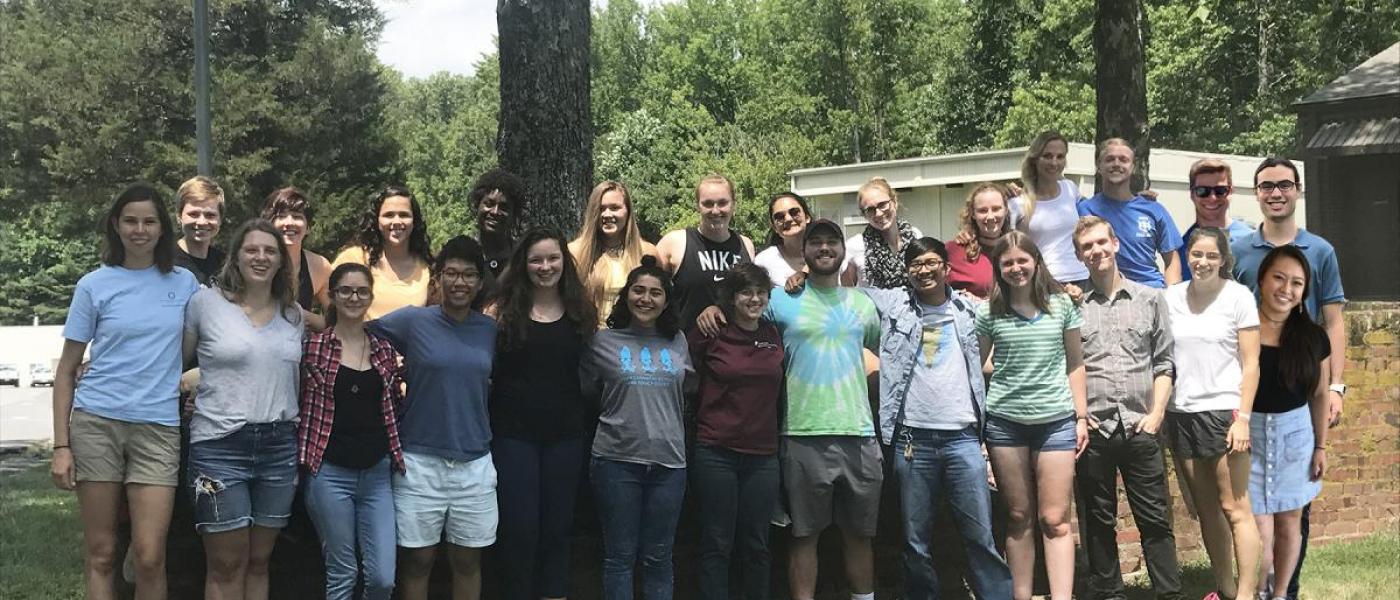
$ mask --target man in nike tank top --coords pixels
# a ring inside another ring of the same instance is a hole
[[[699,226],[668,232],[657,245],[661,266],[672,274],[675,298],[674,302],[683,327],[688,328],[694,325],[699,314],[707,307],[715,304],[714,293],[727,270],[738,262],[751,260],[754,253],[753,241],[730,228],[736,205],[732,181],[722,175],[711,174],[701,180],[696,189],[696,203],[701,216]]]

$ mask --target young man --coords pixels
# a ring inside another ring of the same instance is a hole
[[[1090,285],[1083,296],[1081,332],[1091,433],[1088,448],[1076,464],[1078,492],[1081,504],[1081,533],[1089,561],[1089,597],[1095,600],[1124,600],[1116,527],[1118,498],[1116,480],[1121,472],[1130,508],[1141,537],[1142,551],[1158,599],[1182,600],[1180,573],[1170,515],[1171,501],[1166,483],[1163,452],[1156,436],[1165,416],[1174,378],[1173,345],[1166,303],[1161,291],[1126,279],[1119,267],[1120,240],[1109,222],[1096,216],[1081,217],[1074,234],[1075,252],[1090,272]]]
[[[790,597],[796,600],[813,600],[817,578],[817,544],[820,533],[835,521],[842,533],[846,569],[853,600],[873,600],[873,558],[871,541],[875,534],[883,474],[881,454],[870,409],[862,349],[878,349],[881,324],[874,304],[864,293],[838,285],[845,252],[841,227],[825,219],[810,223],[804,237],[804,259],[810,274],[803,289],[792,295],[775,286],[766,316],[779,327],[787,356],[786,382],[787,408],[782,429],[781,451],[783,480],[789,501],[793,538],[790,546],[789,567]]]
[[[1208,157],[1192,164],[1189,171],[1189,189],[1195,209],[1195,222],[1182,233],[1182,240],[1188,240],[1197,227],[1216,227],[1222,229],[1232,241],[1252,234],[1254,230],[1246,221],[1228,216],[1233,189],[1231,168],[1228,163]],[[1191,270],[1185,266],[1187,249],[1184,242],[1178,253],[1183,281],[1191,279]]]
[[[711,174],[701,180],[696,189],[696,203],[701,218],[698,226],[669,232],[663,236],[656,246],[661,267],[672,273],[675,298],[672,303],[676,306],[682,327],[687,329],[695,325],[697,316],[707,307],[715,304],[714,291],[727,270],[742,260],[751,260],[754,254],[753,241],[730,228],[735,209],[733,184],[723,175]]]
[[[1126,141],[1120,138],[1109,138],[1100,145],[1097,164],[1104,190],[1077,205],[1079,216],[1097,216],[1110,223],[1115,230],[1121,234],[1121,251],[1117,254],[1118,268],[1122,275],[1135,282],[1157,288],[1164,288],[1181,280],[1182,262],[1178,256],[1182,241],[1177,228],[1167,211],[1160,203],[1133,194],[1130,187],[1134,164],[1134,151]],[[1163,267],[1158,269],[1157,256],[1161,257]]]
[[[1291,244],[1299,248],[1308,260],[1311,280],[1309,294],[1304,300],[1309,315],[1326,329],[1332,352],[1329,361],[1329,426],[1336,426],[1340,421],[1343,410],[1343,399],[1347,390],[1343,375],[1345,366],[1346,330],[1342,312],[1346,301],[1335,250],[1326,240],[1298,226],[1294,217],[1302,190],[1301,176],[1295,165],[1286,158],[1272,157],[1264,160],[1255,171],[1256,194],[1264,220],[1257,231],[1246,237],[1233,240],[1231,251],[1235,258],[1234,275],[1236,280],[1258,293],[1258,270],[1263,258],[1271,249],[1280,245]],[[1302,523],[1302,545],[1297,566],[1287,592],[1290,599],[1296,598],[1309,532],[1310,508],[1304,507]]]
[[[943,243],[923,236],[908,243],[902,253],[909,285],[898,289],[861,288],[877,305],[881,327],[879,403],[881,437],[891,448],[900,493],[905,534],[904,566],[906,599],[922,600],[938,598],[938,577],[934,569],[935,517],[943,498],[947,498],[967,555],[969,584],[979,600],[1012,597],[1010,570],[994,544],[987,461],[981,449],[980,432],[984,417],[985,388],[975,330],[976,299],[946,285],[949,255]]]
[[[514,236],[520,212],[525,206],[525,184],[518,176],[498,168],[486,172],[475,183],[469,197],[472,208],[475,213],[479,239],[493,280],[503,271],[514,248]]]
[[[224,262],[224,252],[212,243],[220,229],[222,212],[224,207],[224,194],[220,186],[209,177],[197,176],[183,182],[177,192],[177,216],[183,235],[177,242],[175,264],[189,270],[203,286],[208,286],[210,277],[219,272]]]

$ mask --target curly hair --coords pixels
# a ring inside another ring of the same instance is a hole
[[[433,264],[433,256],[425,222],[420,205],[408,189],[398,186],[389,186],[374,195],[362,217],[355,243],[365,250],[367,265],[372,267],[376,265],[383,254],[384,243],[382,232],[379,225],[379,215],[385,200],[394,197],[403,197],[409,200],[413,221],[409,239],[409,253],[428,264]]]
[[[612,311],[607,320],[607,326],[611,329],[624,329],[631,326],[633,317],[627,302],[629,290],[643,276],[650,276],[658,280],[666,297],[666,306],[658,317],[655,326],[659,334],[666,339],[672,339],[680,330],[680,322],[673,303],[673,287],[669,273],[660,267],[658,259],[650,254],[642,257],[641,264],[630,272],[623,287],[619,292]]]
[[[498,191],[510,201],[510,209],[508,215],[507,233],[512,232],[518,224],[521,214],[526,202],[526,184],[521,178],[510,172],[500,168],[494,168],[481,175],[475,182],[473,187],[468,196],[472,213],[478,219],[481,201],[493,191]]]
[[[528,337],[530,314],[533,304],[533,284],[528,277],[528,258],[531,248],[542,242],[555,241],[562,256],[562,272],[557,286],[566,317],[581,335],[587,336],[596,331],[597,323],[596,309],[586,293],[573,259],[568,250],[561,232],[553,228],[535,228],[528,231],[514,249],[508,266],[497,283],[495,303],[499,325],[498,346],[502,349],[513,349],[522,346]]]

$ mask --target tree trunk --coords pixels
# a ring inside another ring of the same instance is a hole
[[[1094,43],[1096,67],[1096,141],[1118,136],[1125,139],[1133,146],[1136,155],[1133,188],[1140,191],[1151,184],[1147,180],[1150,146],[1150,132],[1146,95],[1144,35],[1145,17],[1141,0],[1097,0],[1094,28]]]
[[[571,236],[578,227],[585,202],[593,183],[592,130],[590,103],[590,56],[591,14],[588,0],[497,0],[500,72],[500,104],[497,149],[500,167],[519,175],[527,184],[527,198],[519,220],[519,227],[554,226]]]

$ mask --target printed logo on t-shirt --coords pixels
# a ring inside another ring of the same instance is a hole
[[[1154,237],[1154,224],[1150,216],[1142,215],[1137,217],[1137,230],[1136,237],[1141,238],[1150,238]]]
[[[726,271],[741,261],[742,257],[735,253],[724,250],[701,250],[696,253],[702,271]],[[720,281],[723,276],[716,278],[716,281]]]
[[[674,378],[659,373],[674,375],[678,373],[673,357],[668,348],[662,348],[656,351],[643,345],[635,354],[636,358],[634,361],[634,353],[631,347],[624,345],[619,350],[619,369],[631,385],[645,385],[656,386],[671,385]]]

